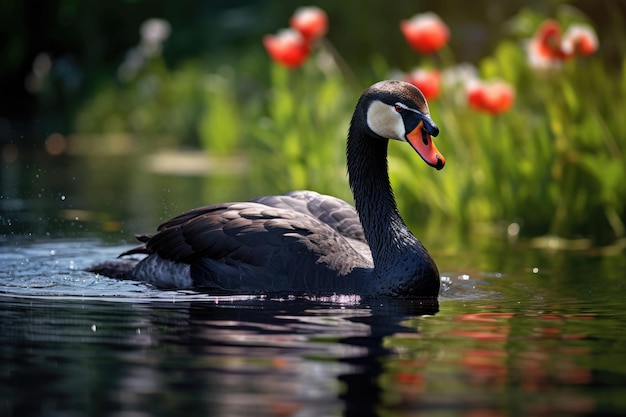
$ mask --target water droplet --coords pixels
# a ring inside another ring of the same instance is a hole
[[[52,256],[56,255],[56,251],[53,249],[54,250],[50,250],[50,255]]]
[[[533,269],[532,267],[532,271],[535,275],[536,274],[539,272],[539,268],[535,267]]]
[[[67,198],[66,197],[65,195],[61,195],[60,199],[63,201]]]
[[[92,324],[91,328],[92,332],[96,332],[97,328],[95,324]]]

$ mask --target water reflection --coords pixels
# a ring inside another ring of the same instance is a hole
[[[384,371],[381,359],[392,351],[382,343],[386,337],[411,330],[401,324],[404,319],[437,310],[434,304],[384,302],[369,306],[364,304],[342,305],[301,300],[282,301],[256,300],[215,303],[200,302],[119,304],[95,302],[74,303],[41,300],[5,299],[0,319],[2,329],[0,353],[5,366],[0,381],[2,415],[18,415],[96,411],[102,414],[138,412],[159,415],[173,415],[183,408],[188,415],[340,415],[377,416],[376,408],[380,405],[383,387],[379,381]],[[37,404],[30,400],[35,395],[42,400]]]
[[[577,331],[578,320],[593,320],[596,316],[588,314],[551,315],[545,314],[516,314],[505,312],[482,312],[458,315],[454,319],[467,324],[464,330],[453,330],[448,333],[452,336],[475,340],[474,344],[463,351],[459,362],[466,370],[472,385],[503,389],[512,383],[519,387],[522,395],[532,396],[537,393],[552,392],[551,400],[523,405],[529,415],[562,412],[581,414],[593,411],[596,407],[595,400],[579,392],[562,389],[562,387],[590,384],[592,380],[592,372],[588,365],[581,363],[581,358],[591,353],[585,342],[579,344],[575,341],[587,339],[588,335]]]
[[[476,304],[472,306],[463,305],[472,312],[451,314],[445,322],[438,321],[436,330],[431,321],[424,322],[427,326],[422,330],[429,340],[439,345],[438,354],[431,363],[425,364],[421,361],[406,361],[412,364],[418,377],[413,378],[403,377],[398,383],[418,385],[419,391],[431,394],[422,398],[413,407],[454,408],[476,412],[481,415],[498,416],[510,415],[512,410],[521,415],[583,415],[614,412],[617,406],[606,399],[615,391],[613,384],[624,380],[624,370],[605,373],[606,369],[599,369],[594,359],[600,352],[615,363],[620,355],[617,350],[598,346],[598,328],[609,324],[595,314],[582,313],[542,312],[521,305],[513,309]],[[601,394],[590,387],[603,386],[606,391]],[[450,313],[443,302],[442,311]],[[543,304],[540,309],[546,309],[549,305]]]
[[[111,415],[134,413],[145,415],[173,415],[183,409],[189,415],[383,415],[394,416],[439,412],[455,415],[558,415],[617,414],[626,408],[621,394],[626,375],[623,354],[624,288],[620,280],[621,258],[611,268],[581,267],[581,272],[602,271],[597,285],[524,272],[501,274],[448,273],[447,288],[439,306],[388,300],[333,299],[317,300],[298,299],[272,300],[253,297],[222,298],[196,292],[159,291],[138,283],[96,278],[81,271],[81,267],[120,250],[83,241],[74,241],[1,249],[4,272],[1,282],[0,323],[0,415],[46,414]],[[534,262],[544,272],[549,266]]]
[[[76,239],[0,245],[0,412],[1,416],[56,414],[91,415],[179,415],[181,408],[187,415],[230,415],[305,416],[309,415],[400,416],[438,413],[448,415],[621,415],[626,408],[623,392],[626,374],[623,358],[626,287],[622,278],[626,258],[507,251],[488,252],[483,258],[439,258],[443,267],[455,265],[446,272],[439,304],[350,298],[276,300],[247,296],[224,298],[193,291],[160,291],[142,283],[109,279],[84,272],[84,268],[125,250],[121,246],[105,246],[98,240]]]

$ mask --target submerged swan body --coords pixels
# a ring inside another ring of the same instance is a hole
[[[387,166],[387,146],[390,139],[408,142],[426,163],[438,169],[443,168],[445,161],[430,138],[438,134],[438,129],[430,117],[426,100],[417,88],[408,83],[390,80],[374,84],[361,95],[351,121],[347,142],[347,161],[349,181],[354,197],[355,207],[339,199],[309,191],[297,191],[282,195],[262,197],[248,202],[216,204],[191,210],[163,223],[155,234],[137,236],[143,244],[121,255],[148,254],[139,262],[128,261],[108,262],[90,269],[105,275],[150,282],[160,287],[202,287],[223,293],[306,294],[316,295],[355,294],[370,296],[437,297],[440,283],[437,267],[425,248],[406,226],[397,208],[389,180]]]

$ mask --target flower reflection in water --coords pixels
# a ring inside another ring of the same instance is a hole
[[[515,386],[525,395],[538,393],[553,392],[550,400],[532,401],[522,406],[532,414],[566,411],[574,414],[592,412],[595,408],[594,401],[577,392],[567,390],[566,387],[589,384],[592,380],[591,369],[578,359],[590,354],[589,348],[577,345],[577,341],[586,339],[587,335],[576,331],[577,325],[581,320],[593,320],[596,316],[584,314],[576,315],[544,314],[519,314],[507,312],[481,312],[457,315],[454,320],[465,324],[464,330],[457,327],[447,333],[451,337],[464,339],[469,343],[456,360],[466,372],[471,384],[478,387],[487,387],[491,390]]]

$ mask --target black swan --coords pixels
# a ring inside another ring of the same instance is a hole
[[[310,191],[296,191],[282,195],[262,197],[248,202],[222,203],[194,209],[162,223],[154,235],[141,235],[137,237],[143,244],[120,255],[147,254],[141,261],[114,261],[95,266],[89,270],[105,275],[149,282],[159,287],[179,288],[202,287],[219,293],[264,294],[352,295],[437,298],[440,285],[438,269],[422,243],[410,232],[399,213],[390,184],[387,166],[387,146],[390,139],[408,142],[427,164],[438,169],[444,168],[445,160],[432,142],[431,136],[437,136],[439,130],[430,117],[427,102],[419,89],[406,82],[389,80],[376,83],[363,92],[356,106],[350,125],[347,141],[347,169],[356,209],[342,200]]]

